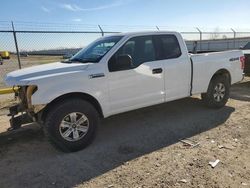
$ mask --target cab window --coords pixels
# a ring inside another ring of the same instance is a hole
[[[179,43],[175,35],[157,35],[153,37],[156,45],[156,59],[159,60],[170,59],[177,58],[181,56],[181,49],[179,45]]]

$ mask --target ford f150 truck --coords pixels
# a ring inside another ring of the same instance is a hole
[[[19,87],[16,95],[20,100],[19,104],[10,108],[10,122],[12,130],[18,128],[23,124],[33,121],[40,123],[44,128],[46,134],[52,143],[64,151],[77,151],[87,146],[93,140],[100,118],[105,118],[109,116],[128,111],[187,97],[197,94],[201,94],[201,98],[208,107],[220,108],[225,105],[229,97],[230,86],[243,79],[244,57],[242,51],[229,51],[217,53],[210,53],[195,55],[189,54],[184,41],[179,33],[175,32],[140,32],[136,33],[124,33],[103,37],[95,41],[68,60],[54,63],[27,68],[9,73],[5,78],[7,85]]]

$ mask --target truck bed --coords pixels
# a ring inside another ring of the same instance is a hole
[[[233,84],[242,80],[242,75],[241,64],[240,59],[243,55],[242,51],[238,50],[237,50],[232,51],[216,52],[211,53],[193,54],[190,55],[193,65],[193,86],[192,94],[196,94],[206,92],[207,89],[210,81],[212,77],[217,70],[226,70],[230,73],[231,77],[231,84]]]

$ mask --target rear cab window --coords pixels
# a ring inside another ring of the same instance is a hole
[[[171,59],[180,57],[182,54],[181,49],[177,38],[175,35],[171,35],[169,34],[167,35],[157,35],[153,36],[154,42],[155,40],[156,52],[156,59],[158,60]]]

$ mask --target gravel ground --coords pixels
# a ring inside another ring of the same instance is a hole
[[[5,107],[11,102],[11,96],[0,96],[0,160],[0,187],[86,187],[189,187],[212,187],[216,188],[235,187],[250,187],[250,88],[250,78],[234,86],[231,93],[231,98],[226,107],[218,110],[207,109],[197,97],[189,98],[126,113],[111,117],[102,121],[96,140],[89,147],[82,151],[74,153],[66,154],[56,150],[48,143],[41,130],[36,124],[28,125],[17,131],[11,132],[5,132],[8,125],[7,111]],[[188,139],[200,144],[194,148],[181,142],[180,139]],[[217,159],[221,160],[214,169],[209,164],[210,160],[214,162]]]

